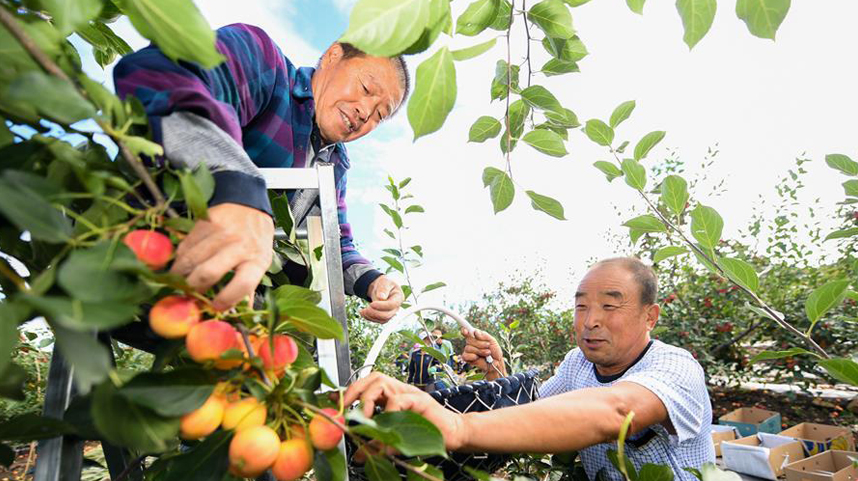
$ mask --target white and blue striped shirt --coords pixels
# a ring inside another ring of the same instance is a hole
[[[541,386],[539,393],[542,398],[578,389],[610,386],[618,382],[634,382],[652,391],[664,404],[675,433],[671,434],[663,425],[654,425],[626,440],[626,454],[638,471],[646,463],[667,465],[671,468],[677,481],[698,481],[693,475],[682,468],[689,467],[698,468],[706,462],[716,462],[710,430],[712,413],[703,370],[699,363],[685,350],[654,340],[635,363],[623,373],[615,376],[605,377],[598,374],[593,363],[587,360],[578,348],[571,350],[553,376]],[[616,442],[595,445],[581,450],[579,455],[590,480],[603,479],[622,481],[624,476],[607,459],[607,450],[617,450]]]

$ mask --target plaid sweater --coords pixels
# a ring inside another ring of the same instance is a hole
[[[188,112],[207,120],[240,146],[255,168],[302,168],[307,166],[308,155],[315,126],[313,95],[310,82],[315,69],[308,67],[297,68],[285,57],[267,34],[256,26],[235,24],[218,29],[216,47],[226,60],[216,68],[207,70],[191,63],[170,61],[154,44],[124,57],[114,69],[114,80],[119,96],[133,95],[141,100],[149,116],[154,140],[160,142],[163,138],[162,121],[176,112]],[[346,174],[350,164],[344,144],[338,143],[333,147],[329,160],[334,163],[343,266],[347,292],[366,298],[366,289],[381,273],[371,268],[370,264],[355,248],[351,229],[346,217]],[[216,185],[211,204],[231,202],[250,206],[272,214],[264,180],[258,173],[223,168],[216,159],[204,159],[213,168]]]

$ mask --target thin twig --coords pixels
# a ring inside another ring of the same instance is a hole
[[[527,46],[526,57],[528,70],[527,85],[529,88],[531,85],[531,78],[533,74],[532,72],[530,47],[531,43],[531,36],[529,30],[527,15],[526,0],[522,0],[522,13],[527,40]]]
[[[252,344],[249,339],[248,331],[246,327],[243,323],[238,323],[237,327],[240,333],[249,357],[251,359],[255,357],[255,355]],[[267,386],[271,386],[272,384],[266,373],[264,369],[260,369],[261,376],[264,382]]]
[[[126,478],[145,461],[147,455],[141,455],[134,459],[113,481],[122,481]]]
[[[511,0],[509,23],[506,36],[507,48],[507,75],[506,80],[507,84],[506,107],[506,113],[505,117],[506,127],[506,165],[508,174],[512,177],[510,157],[512,138],[511,132],[510,109],[510,97],[512,93],[511,64],[511,33],[513,22],[515,8],[515,1]]]
[[[12,266],[7,262],[5,258],[0,257],[0,274],[6,277],[13,282],[20,291],[27,291],[29,290],[26,285],[26,282],[17,274]]]
[[[48,73],[73,84],[83,96],[87,96],[85,92],[52,60],[40,49],[24,30],[20,27],[12,14],[4,8],[0,8],[0,22],[12,35],[38,64]],[[109,135],[118,146],[122,157],[135,173],[143,182],[155,200],[157,208],[165,207],[167,214],[171,217],[178,217],[177,213],[170,207],[166,203],[163,195],[149,174],[138,159],[116,135],[112,134],[112,130],[102,121],[96,120],[100,128]]]

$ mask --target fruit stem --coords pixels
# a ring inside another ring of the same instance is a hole
[[[238,324],[238,329],[240,333],[249,357],[251,358],[255,357],[255,355],[251,342],[250,342],[247,328],[242,324]],[[270,387],[272,384],[266,373],[264,369],[260,369],[259,371],[265,384]]]

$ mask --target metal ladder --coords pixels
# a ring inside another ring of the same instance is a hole
[[[348,343],[348,328],[345,310],[345,298],[340,245],[340,236],[334,175],[334,163],[318,162],[312,168],[261,169],[270,190],[315,189],[319,190],[320,215],[307,215],[307,228],[298,230],[299,237],[307,237],[311,252],[321,246],[324,268],[321,273],[324,287],[320,306],[340,322],[346,335],[343,341],[327,340],[317,340],[318,362],[332,381],[340,386],[346,386],[351,376],[350,354]],[[64,436],[38,441],[34,481],[79,481],[81,476],[84,441],[71,436]],[[74,395],[72,368],[56,349],[52,356],[47,382],[43,412],[44,416],[62,419]],[[142,467],[132,465],[133,458],[128,451],[103,441],[102,444],[111,479],[124,475],[127,480],[142,480]],[[342,440],[338,448],[345,454],[345,444]],[[275,236],[287,235],[279,228]]]

